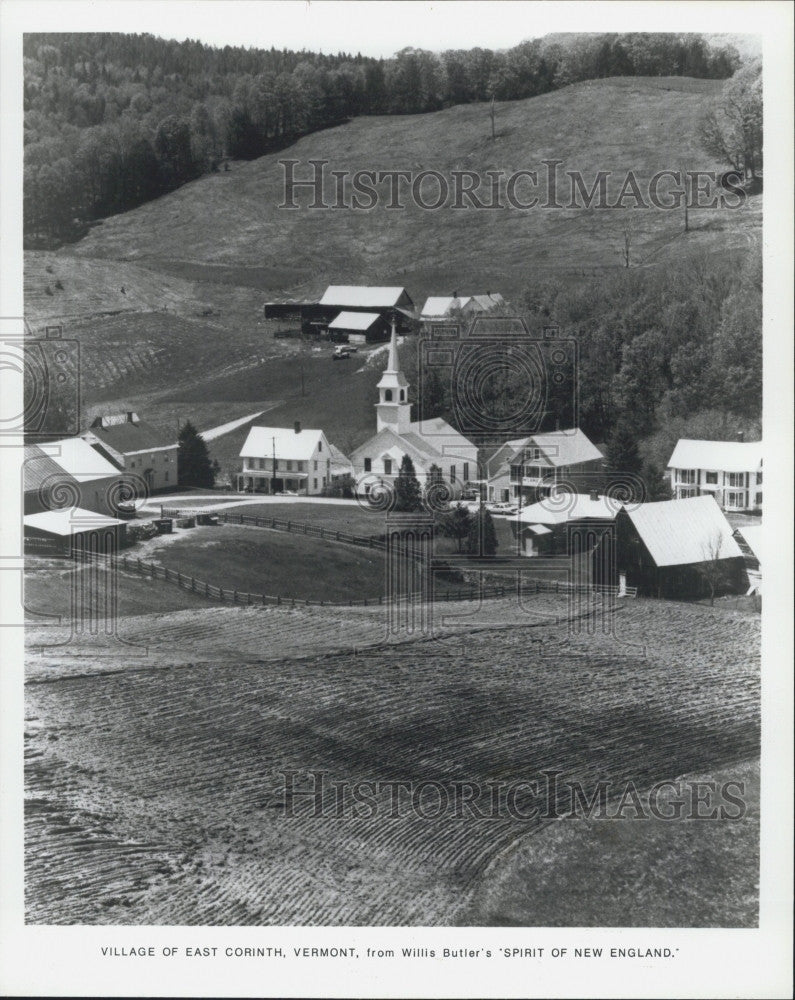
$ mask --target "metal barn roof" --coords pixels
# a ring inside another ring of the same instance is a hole
[[[762,463],[762,442],[715,441],[691,439],[679,439],[668,463],[668,468],[689,469],[702,469],[712,471],[737,472],[750,472],[758,470]]]
[[[446,316],[452,311],[462,309],[470,300],[469,296],[460,297],[444,296],[432,296],[427,299],[423,307],[421,315],[424,319],[433,318],[441,318]]]
[[[712,546],[717,544],[717,558],[724,559],[742,557],[742,553],[732,535],[732,528],[712,496],[705,496],[641,504],[634,510],[625,510],[658,567],[692,564],[708,561],[712,558]]]
[[[560,492],[524,508],[512,519],[529,525],[538,524],[555,525],[574,520],[587,519],[613,520],[621,508],[621,504],[614,499],[602,495],[593,500],[589,494],[574,494],[564,491]]]
[[[78,436],[47,443],[41,447],[63,471],[67,473],[78,482],[85,482],[103,478],[118,477],[121,471],[103,456],[87,442]]]
[[[405,288],[394,286],[339,286],[329,285],[320,300],[320,305],[345,307],[384,308],[394,307],[406,292]]]
[[[89,530],[93,530],[127,524],[125,521],[100,514],[81,508],[63,508],[55,510],[51,510],[24,516],[24,527],[40,530],[61,537],[68,537],[75,533]]]
[[[365,331],[371,328],[381,318],[379,313],[341,311],[329,324],[329,329],[335,329]]]

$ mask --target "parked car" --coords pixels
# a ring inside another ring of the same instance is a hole
[[[518,508],[516,505],[506,502],[493,503],[493,502],[486,504],[486,507],[492,515],[509,516],[514,515],[518,513]]]
[[[286,490],[282,490],[280,491],[276,491],[274,495],[281,496],[294,497],[298,497],[300,494],[294,491]]]
[[[351,355],[351,349],[346,346],[344,347],[337,347],[334,351],[331,358],[335,361],[343,359],[348,359]]]

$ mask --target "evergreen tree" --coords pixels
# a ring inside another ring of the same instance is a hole
[[[421,491],[412,460],[408,454],[404,454],[395,484],[396,500],[396,510],[406,512],[421,510]]]
[[[621,416],[617,422],[607,442],[607,456],[609,473],[617,475],[624,474],[638,474],[641,470],[642,462],[639,454],[635,432],[626,416]]]
[[[180,486],[187,486],[210,489],[214,486],[215,477],[207,446],[203,438],[189,421],[180,430],[178,438],[178,482]]]
[[[472,517],[467,539],[466,552],[475,555],[492,556],[496,554],[498,544],[493,520],[489,512],[485,508],[481,508],[474,517]]]

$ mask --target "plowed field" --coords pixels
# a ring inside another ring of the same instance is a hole
[[[567,625],[541,624],[494,601],[480,630],[451,620],[436,641],[385,646],[382,609],[208,609],[197,623],[195,611],[124,620],[132,635],[150,643],[148,660],[112,650],[32,657],[27,686],[26,764],[27,908],[30,922],[105,924],[371,924],[532,923],[540,916],[530,890],[506,909],[484,894],[519,859],[531,870],[536,842],[539,864],[557,856],[543,846],[556,827],[502,812],[484,817],[422,807],[390,815],[396,799],[387,782],[437,783],[426,788],[454,789],[457,782],[519,782],[553,769],[584,783],[633,780],[640,790],[663,778],[734,768],[759,753],[758,620],[743,614],[636,600],[616,616],[618,637],[568,633]],[[678,852],[711,851],[715,876],[699,889],[721,901],[737,871],[697,824],[678,828]],[[616,905],[621,924],[643,924],[646,913],[629,879]],[[743,905],[718,907],[728,924],[748,923],[754,884],[740,896]],[[561,891],[561,922],[589,923],[586,899],[579,908]],[[352,784],[378,781],[370,810],[354,808]],[[700,912],[681,903],[667,921],[697,924]],[[299,793],[316,790],[325,782],[323,802]],[[335,800],[332,782],[347,782]],[[356,656],[350,651],[356,634],[362,643]],[[551,923],[548,895],[542,919]]]

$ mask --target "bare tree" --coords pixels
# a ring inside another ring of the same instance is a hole
[[[722,556],[723,540],[723,533],[718,529],[708,540],[703,543],[701,548],[703,559],[697,567],[698,572],[706,582],[710,591],[710,607],[714,606],[715,591],[728,580],[728,570],[726,559]]]

